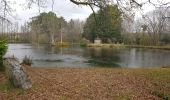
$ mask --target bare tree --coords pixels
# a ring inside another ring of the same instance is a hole
[[[67,36],[66,36],[68,41],[72,43],[79,42],[81,38],[81,33],[82,35],[84,23],[81,21],[77,19],[78,20],[75,20],[71,19],[69,23],[67,25]]]
[[[155,44],[159,44],[157,43],[159,42],[161,38],[163,33],[166,33],[168,25],[168,18],[165,16],[168,16],[167,13],[168,15],[167,10],[168,12],[167,8],[163,7],[160,7],[155,10],[148,13],[144,16],[143,17],[143,23],[145,23],[145,24],[147,27],[147,31],[149,35],[152,39]],[[141,24],[141,26],[144,25],[144,24]]]

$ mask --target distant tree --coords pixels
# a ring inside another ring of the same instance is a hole
[[[161,38],[161,42],[163,42],[165,44],[170,44],[170,34],[163,34],[163,36]]]
[[[147,30],[149,35],[152,39],[153,45],[159,45],[159,43],[161,40],[162,35],[165,33],[167,33],[168,29],[167,31],[168,27],[167,29],[168,25],[168,19],[167,21],[166,16],[168,16],[168,9],[160,7],[160,8],[155,9],[155,10],[148,13],[143,17],[144,19],[145,25],[147,26]]]
[[[32,33],[34,33],[33,36],[33,38],[36,38],[33,40],[39,40],[41,35],[42,36],[44,36],[42,37],[46,36],[46,39],[42,39],[45,40],[45,42],[49,43],[53,43],[55,42],[55,38],[57,35],[58,37],[61,29],[62,28],[65,26],[66,26],[67,22],[65,21],[63,17],[57,17],[55,13],[51,12],[45,13],[47,12],[44,12],[39,15],[40,16],[33,17],[31,22],[29,23]],[[40,42],[36,41],[37,42],[39,43]]]
[[[83,22],[79,20],[75,20],[71,19],[67,25],[67,37],[68,41],[72,43],[79,42],[80,42],[81,38],[81,34],[83,30]]]
[[[97,36],[97,25],[95,21],[94,14],[91,14],[87,19],[83,29],[84,29],[83,32],[83,37],[84,37],[92,42],[94,42],[94,40]]]
[[[148,26],[144,24],[144,25],[141,26],[143,32],[147,31],[147,28]]]
[[[118,8],[117,5],[112,6],[110,5],[106,6],[105,8],[101,9],[97,12],[95,16],[97,17],[94,17],[94,14],[91,14],[87,20],[84,28],[84,36],[88,39],[92,41],[97,37],[101,38],[103,42],[108,42],[108,40],[111,40],[113,42],[118,42],[120,40],[121,24],[121,13]]]

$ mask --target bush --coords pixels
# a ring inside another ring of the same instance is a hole
[[[161,43],[162,42],[165,44],[170,44],[170,35],[166,34],[165,33],[161,39]]]
[[[80,41],[80,46],[82,47],[86,47],[87,45],[88,43],[89,45],[89,41],[84,38]]]
[[[3,61],[3,57],[5,54],[7,50],[7,44],[5,39],[4,41],[3,37],[1,40],[0,38],[0,69],[1,71],[4,70]]]
[[[56,42],[56,44],[54,45],[61,47],[66,47],[70,45],[66,42]]]
[[[30,56],[29,57],[25,56],[22,62],[22,64],[29,65],[29,67],[32,63],[32,60]]]

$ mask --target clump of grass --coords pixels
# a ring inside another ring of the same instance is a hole
[[[164,100],[169,100],[170,99],[170,95],[168,95],[158,91],[153,91],[152,94],[158,97],[163,99]]]
[[[70,45],[66,42],[56,42],[56,44],[54,45],[61,47],[66,47]]]
[[[29,57],[25,56],[22,62],[22,64],[29,65],[30,67],[32,63],[33,64],[32,60],[30,56]]]
[[[82,40],[81,38],[80,45],[82,47],[87,47],[87,46],[89,43],[89,41],[84,38]]]
[[[4,71],[5,69],[4,65],[3,64],[3,56],[4,56],[6,52],[8,47],[5,39],[2,38],[4,37],[0,37],[0,71]]]
[[[0,91],[5,92],[7,92],[13,87],[11,83],[9,82],[11,81],[4,81],[6,82],[2,82],[0,85]]]
[[[80,46],[83,47],[87,47],[87,43],[80,43]]]

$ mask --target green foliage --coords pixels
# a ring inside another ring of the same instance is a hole
[[[97,26],[95,20],[94,14],[92,14],[87,18],[86,23],[84,27],[84,31],[83,36],[84,37],[91,41],[92,42],[94,42],[94,40],[97,34]]]
[[[51,12],[45,13],[47,12],[45,12],[41,13],[41,14],[37,16],[32,18],[32,20],[29,24],[31,28],[32,33],[34,33],[33,38],[34,40],[31,41],[38,42],[38,43],[42,41],[39,40],[45,40],[49,43],[50,42],[54,42],[54,38],[58,35],[59,35],[60,32],[62,27],[66,26],[67,23],[66,22],[63,17],[57,17],[57,15],[55,13]],[[42,39],[40,38],[45,36],[44,34],[46,34],[46,38],[47,39]],[[41,36],[42,35],[44,36]]]
[[[121,13],[118,8],[117,5],[112,6],[110,5],[109,5],[104,8],[99,10],[96,14],[91,14],[87,20],[85,25],[84,28],[84,32],[83,36],[88,39],[92,42],[94,42],[94,39],[97,37],[101,38],[103,42],[108,42],[108,40],[111,40],[113,42],[117,42],[119,41],[121,36],[120,37],[121,27]]]
[[[82,40],[81,38],[80,45],[82,47],[86,47],[89,42],[89,41],[84,38]]]
[[[161,42],[165,43],[163,44],[168,44],[169,43],[170,45],[170,35],[166,34],[164,34],[161,39]]]
[[[7,44],[5,39],[1,38],[0,39],[0,70],[4,70],[3,63],[3,57],[5,54],[7,50]]]
[[[2,40],[2,42],[0,39],[0,58],[1,58],[5,55],[7,48],[7,46],[6,41]]]

